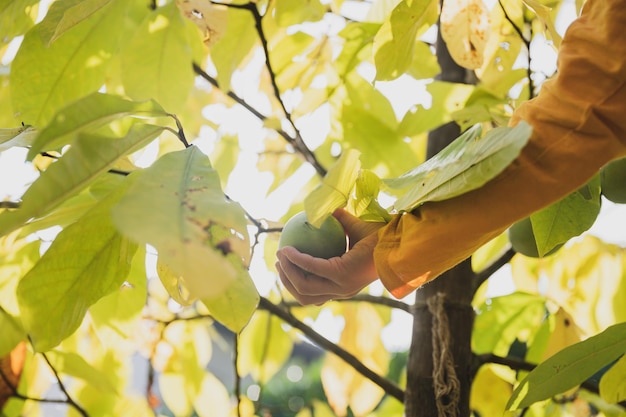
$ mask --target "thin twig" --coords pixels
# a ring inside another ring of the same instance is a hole
[[[241,388],[241,384],[242,380],[239,371],[238,367],[239,351],[239,333],[234,333],[234,353],[233,357],[234,379],[234,392],[236,399],[237,416],[242,417],[242,411]]]
[[[41,355],[46,363],[53,373],[60,389],[66,398],[66,402],[75,409],[81,416],[85,417],[89,417],[88,413],[75,401],[69,393],[62,381],[59,374],[56,369],[51,363],[46,354],[42,352]]]
[[[259,309],[265,310],[275,315],[293,327],[299,330],[312,341],[324,349],[333,353],[339,357],[351,366],[358,372],[383,389],[389,395],[395,398],[400,402],[404,402],[404,391],[393,382],[373,371],[362,363],[359,359],[336,344],[327,339],[297,318],[287,310],[276,305],[262,296],[259,303]]]
[[[524,44],[527,50],[528,55],[527,76],[528,81],[529,85],[529,99],[534,97],[534,83],[532,78],[531,61],[531,53],[530,55],[532,35],[528,40],[524,35],[521,29],[516,25],[512,19],[508,14],[502,2],[502,0],[498,0],[499,5],[504,15],[505,19],[509,22]]]
[[[50,399],[34,397],[29,396],[19,393],[16,386],[10,381],[8,377],[0,367],[0,379],[2,379],[4,383],[11,391],[11,396],[18,399],[25,401],[31,401],[43,403],[64,404],[68,404],[68,401],[65,399]]]

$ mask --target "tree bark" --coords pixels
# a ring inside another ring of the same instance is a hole
[[[471,367],[472,363],[471,338],[474,316],[472,306],[474,273],[471,268],[470,260],[466,260],[440,277],[416,291],[413,313],[414,320],[413,325],[412,340],[407,367],[407,387],[405,395],[405,417],[445,417],[449,416],[466,417],[470,415]],[[450,56],[443,40],[438,35],[437,44],[437,58],[442,70],[438,79],[451,82],[466,83],[470,78],[467,70],[457,65]],[[448,123],[429,133],[427,157],[431,157],[441,150],[461,133],[457,123]],[[454,371],[445,373],[443,380],[446,390],[437,397],[435,387],[434,369],[438,369],[439,385],[442,381],[441,376],[442,360],[440,353],[447,348],[450,354],[446,361]],[[437,299],[440,303],[441,309],[433,314],[433,305]],[[443,338],[445,346],[438,345],[446,332],[448,330],[449,338]],[[441,323],[442,316],[446,316],[448,327]]]

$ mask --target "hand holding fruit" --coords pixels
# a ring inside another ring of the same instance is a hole
[[[350,249],[341,255],[327,258],[315,257],[301,251],[290,245],[294,238],[304,236],[284,236],[277,252],[278,261],[276,265],[280,278],[288,291],[302,304],[321,304],[332,299],[352,297],[378,277],[374,264],[373,257],[374,248],[377,242],[377,231],[385,224],[363,221],[339,208],[333,215],[340,222],[348,237]],[[338,237],[336,228],[325,225],[320,230],[330,231],[329,242],[309,240],[324,252],[324,243],[329,249],[333,240],[337,246]],[[302,234],[302,218],[299,227]],[[312,248],[302,248],[306,250]]]

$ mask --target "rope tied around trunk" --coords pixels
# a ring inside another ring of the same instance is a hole
[[[450,349],[450,332],[448,318],[444,306],[444,301],[445,295],[442,293],[438,293],[434,296],[430,297],[427,301],[427,306],[433,317],[432,321],[433,371],[433,379],[435,399],[439,417],[458,417],[458,406],[460,399],[460,382],[456,374],[453,355]]]

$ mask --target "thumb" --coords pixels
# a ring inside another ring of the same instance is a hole
[[[333,215],[342,225],[351,242],[355,243],[376,231],[385,224],[383,223],[373,222],[369,222],[362,220],[341,208],[334,211]]]

